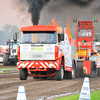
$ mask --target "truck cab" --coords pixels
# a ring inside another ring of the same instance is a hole
[[[26,31],[24,27],[23,29],[22,27],[21,32],[22,30],[21,35],[20,51],[20,60],[55,60],[59,58],[56,56],[59,56],[55,54],[55,49],[59,48],[57,47],[58,43],[60,43],[59,39],[58,41],[58,36],[59,36],[56,30],[56,27],[46,26],[32,26],[34,27],[30,27],[26,29],[29,31]],[[35,29],[38,28],[38,30]],[[40,28],[40,32],[39,30]],[[31,29],[32,28],[32,31]]]
[[[91,54],[93,51],[95,40],[94,42],[95,33],[93,23],[93,21],[78,21],[77,23],[79,24],[77,24],[76,37],[77,46],[78,56],[79,58],[83,58],[84,57],[85,59],[89,59],[88,58]]]

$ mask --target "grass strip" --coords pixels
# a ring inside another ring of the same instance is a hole
[[[17,73],[19,71],[8,71],[4,72],[0,72],[0,74],[12,73]]]
[[[80,94],[78,92],[78,94],[70,96],[60,98],[54,99],[57,100],[79,100],[79,98]],[[95,90],[97,91],[93,91],[89,94],[91,95],[91,100],[100,100],[100,90]]]
[[[7,70],[16,69],[18,68],[0,68],[0,70]]]

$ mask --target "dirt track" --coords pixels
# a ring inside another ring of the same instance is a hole
[[[0,100],[16,100],[18,89],[19,86],[21,85],[25,86],[26,93],[27,99],[28,100],[43,98],[45,98],[49,96],[63,94],[63,93],[67,93],[71,92],[80,91],[83,83],[84,78],[78,78],[73,80],[69,80],[57,81],[51,78],[43,80],[38,79],[34,79],[31,77],[27,77],[29,78],[25,81],[23,81],[19,80],[18,74],[5,74],[1,75],[0,73]],[[56,16],[57,16],[56,20],[60,21],[61,26],[62,25],[67,24],[65,23],[66,17],[66,16],[70,15],[73,20],[73,18],[84,19],[94,19],[96,14],[100,17],[99,11],[100,7],[100,0],[94,0],[89,4],[90,6],[89,8],[88,5],[85,7],[81,7],[74,4],[70,5],[70,1],[67,5],[66,3],[66,7],[62,7],[60,10],[60,12],[56,12],[60,9],[56,10],[55,8],[56,14],[49,11],[47,10],[50,10],[48,7],[45,7],[49,9],[44,9],[41,14],[42,14],[42,19],[41,17],[40,23],[44,23],[47,18],[48,21],[48,19],[50,20]],[[90,88],[92,89],[96,89],[100,88],[100,77],[93,77],[95,78],[90,78]],[[17,66],[8,66],[11,68]],[[0,66],[2,68],[4,68],[4,66]],[[55,5],[54,4],[54,9],[55,7]],[[49,20],[47,23],[50,22]],[[6,65],[5,68],[7,67]],[[70,9],[70,13],[69,11]],[[79,15],[80,13],[80,17]],[[63,18],[62,16],[63,14]],[[74,28],[76,28],[75,26]],[[74,5],[76,6],[73,6]],[[71,9],[72,8],[74,9]],[[51,10],[52,11],[52,8]],[[49,16],[50,15],[52,16]]]
[[[78,78],[73,80],[69,80],[57,81],[56,80],[52,78],[46,79],[34,79],[31,77],[27,77],[29,78],[25,81],[23,81],[19,80],[18,74],[2,74],[4,75],[0,75],[0,100],[16,100],[18,89],[19,86],[21,85],[25,86],[26,93],[27,99],[28,100],[33,100],[41,98],[47,98],[48,96],[57,95],[70,92],[80,91],[83,83],[84,78]],[[95,89],[100,88],[100,77],[93,77],[95,78],[90,78],[90,87],[91,89]],[[51,100],[54,98],[49,99]]]

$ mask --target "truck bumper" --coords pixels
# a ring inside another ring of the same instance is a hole
[[[48,69],[52,69],[59,70],[60,68],[60,63],[56,61],[20,61],[17,63],[17,67],[19,71],[20,70],[23,68],[27,68],[28,71],[47,71]]]

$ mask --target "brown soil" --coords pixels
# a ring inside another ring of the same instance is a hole
[[[15,100],[17,96],[18,91],[18,87],[21,85],[23,85],[25,88],[27,100],[33,100],[41,98],[45,98],[45,100],[47,100],[46,98],[49,96],[62,94],[71,92],[80,91],[81,91],[81,89],[83,82],[84,78],[79,78],[71,80],[56,81],[56,80],[52,78],[44,79],[33,79],[32,77],[28,77],[28,79],[23,81],[19,80],[19,78],[18,74],[3,74],[1,75],[0,76],[0,100]],[[100,88],[100,77],[93,77],[95,78],[90,78],[90,89],[95,89]],[[51,100],[55,99],[53,98],[49,99]]]
[[[56,80],[52,78],[46,79],[33,79],[32,77],[28,77],[28,79],[24,81],[19,80],[19,78],[18,74],[0,74],[0,100],[16,100],[17,96],[18,88],[20,85],[23,85],[25,88],[27,100],[33,100],[41,98],[47,98],[49,96],[62,94],[72,92],[79,91],[80,93],[84,78],[79,78],[71,80],[56,81]],[[47,20],[50,19],[55,18],[57,19],[56,20],[60,21],[60,25],[65,25],[66,18],[69,14],[73,20],[73,18],[75,18],[88,20],[92,19],[97,18],[100,16],[100,0],[93,0],[90,4],[85,7],[78,6],[73,4],[68,6],[68,5],[65,7],[61,7],[63,8],[59,10],[59,9],[54,9],[50,11],[56,11],[56,13],[54,12],[53,13],[49,11],[47,10],[49,9],[44,9],[42,13],[42,17],[43,17],[40,21],[40,23],[44,23],[47,18]],[[96,89],[100,88],[100,77],[97,76],[97,77],[90,78],[90,89]],[[0,68],[14,68],[17,66],[4,66],[1,64],[0,63]],[[74,30],[73,35],[75,35],[76,23],[72,30]],[[98,17],[95,17],[95,15],[98,15]],[[48,16],[46,16],[46,11],[47,13]],[[60,8],[59,5],[58,7]],[[47,8],[49,7],[44,7]],[[52,97],[51,100],[53,99]],[[55,6],[53,7],[55,8]],[[56,18],[57,16],[58,18]]]

